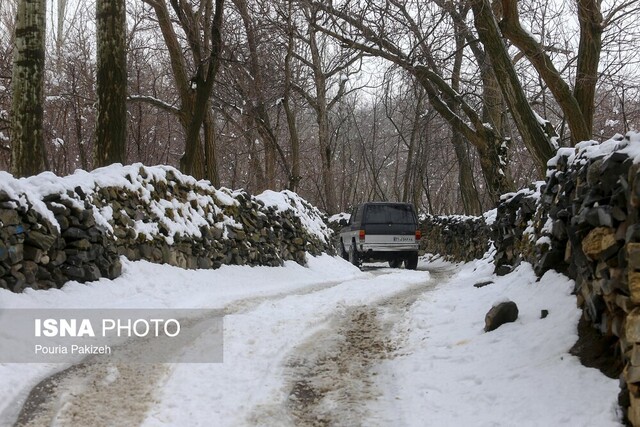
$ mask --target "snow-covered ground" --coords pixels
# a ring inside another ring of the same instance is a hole
[[[279,268],[226,266],[216,270],[188,271],[165,265],[124,261],[124,274],[116,280],[103,279],[86,285],[68,283],[62,290],[30,291],[18,295],[0,289],[0,308],[224,308],[224,359],[223,363],[152,365],[144,369],[133,369],[121,364],[106,365],[80,374],[69,373],[43,407],[45,415],[28,425],[262,426],[283,425],[368,425],[391,426],[512,425],[620,425],[617,405],[618,382],[582,365],[568,351],[577,339],[578,310],[570,293],[573,284],[560,274],[548,273],[538,282],[527,263],[506,277],[493,277],[488,259],[460,265],[421,260],[418,271],[395,270],[379,266],[367,267],[360,271],[343,260],[326,256],[310,257],[307,268],[290,262]],[[0,425],[12,425],[31,388],[42,379],[67,367],[60,364],[0,364]],[[518,303],[520,319],[489,333],[483,332],[485,314],[493,304],[508,299]],[[489,279],[494,283],[479,289],[472,285]],[[548,310],[548,317],[540,319],[541,310]]]

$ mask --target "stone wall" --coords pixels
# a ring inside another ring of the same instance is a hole
[[[43,289],[59,287],[68,280],[89,281],[102,277],[115,278],[122,272],[119,259],[122,254],[132,260],[142,259],[188,268],[216,268],[224,264],[277,266],[287,259],[305,264],[305,253],[318,254],[325,251],[331,252],[330,234],[319,211],[292,192],[266,192],[258,196],[251,196],[245,192],[214,188],[204,181],[197,181],[169,167],[147,167],[137,164],[129,166],[116,165],[91,172],[79,171],[67,177],[58,177],[48,172],[31,178],[17,180],[7,173],[0,173],[0,286],[19,293],[26,288]]]
[[[482,216],[477,217],[469,216],[444,216],[420,215],[420,227],[422,235],[420,243],[420,250],[427,253],[442,255],[446,259],[454,262],[469,261],[482,257],[489,249],[491,238],[491,221]]]
[[[538,209],[540,201],[540,189],[545,186],[544,181],[532,184],[529,188],[525,188],[515,193],[508,193],[500,197],[496,211],[496,216],[492,231],[492,236],[496,250],[494,260],[497,275],[503,275],[508,273],[523,260],[530,261],[539,272],[538,266],[542,260],[545,265],[553,260],[549,258],[542,244],[546,242],[546,238],[539,238],[534,227],[536,214],[543,212]]]
[[[552,268],[574,279],[577,304],[583,311],[581,335],[589,335],[598,349],[588,356],[595,360],[585,362],[590,366],[597,366],[609,375],[621,377],[620,403],[631,424],[640,426],[640,134],[631,133],[599,144],[592,141],[580,143],[574,148],[562,148],[550,162],[546,179],[516,193],[505,194],[499,201],[495,214],[485,218],[425,217],[422,224],[424,249],[428,252],[444,254],[451,260],[462,261],[479,256],[490,240],[495,245],[496,274],[506,274],[523,261],[531,262],[538,277]],[[591,331],[598,330],[595,338]]]
[[[625,137],[619,136],[603,143],[583,142],[572,148],[561,149],[555,158],[550,161],[547,179],[533,190],[501,200],[496,221],[496,266],[504,272],[508,271],[522,260],[531,261],[539,276],[551,268],[564,273],[574,280],[578,306],[583,309],[584,320],[600,331],[601,335],[610,345],[605,356],[615,356],[612,363],[623,367],[621,403],[633,425],[640,425],[640,168],[637,162],[640,151],[640,135],[630,134]]]

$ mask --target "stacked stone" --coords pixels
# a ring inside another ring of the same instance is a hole
[[[338,215],[334,215],[333,220],[330,218],[326,220],[327,225],[331,231],[333,236],[339,236],[340,231],[347,226],[349,222],[346,216],[348,214],[343,214],[339,218]]]
[[[57,241],[57,251],[51,255],[60,263],[60,274],[55,274],[56,279],[55,283],[59,287],[67,280],[74,280],[82,282],[96,280],[101,277],[114,278],[120,275],[121,265],[115,247],[103,229],[97,225],[91,207],[86,200],[81,204],[68,195],[54,194],[46,197],[44,201],[47,207],[54,215],[62,238]],[[79,189],[73,194],[82,193]],[[58,272],[54,269],[53,273]]]
[[[619,151],[627,146],[629,139],[620,137],[615,140],[616,147],[598,154],[590,153],[589,144],[584,144],[575,152],[565,152],[558,156],[556,169],[550,172],[545,191],[544,208],[548,213],[551,224],[551,238],[557,252],[563,252],[557,264],[564,264],[567,274],[575,279],[578,304],[584,311],[586,318],[606,336],[618,338],[618,348],[614,350],[621,355],[621,364],[625,365],[622,397],[623,407],[629,405],[628,418],[635,425],[640,425],[640,356],[640,294],[640,259],[637,255],[640,251],[639,207],[640,181],[638,177],[638,167],[626,153]],[[540,268],[540,274],[547,269]]]
[[[88,281],[104,277],[114,278],[120,274],[121,265],[114,247],[109,244],[104,233],[96,224],[91,210],[78,207],[77,203],[66,194],[57,194],[46,197],[43,201],[57,221],[55,225],[36,210],[32,209],[21,200],[13,199],[5,192],[1,192],[0,201],[0,287],[21,293],[25,288],[44,289],[59,287],[68,280]]]
[[[611,317],[612,331],[620,337],[621,350],[625,364],[624,377],[628,392],[622,396],[629,397],[628,419],[635,425],[640,425],[640,166],[636,164],[628,166],[629,170],[626,180],[621,179],[620,183],[628,202],[628,208],[626,212],[621,212],[614,206],[611,213],[612,218],[621,223],[614,236],[616,242],[613,246],[617,249],[624,236],[624,248],[620,249],[617,255],[617,263],[608,261],[607,264],[616,265],[603,275],[609,282],[604,291],[604,298]],[[609,239],[603,240],[603,251],[611,253],[613,248],[604,248]],[[618,202],[619,197],[611,197]],[[610,289],[612,293],[608,294],[605,291]],[[623,163],[630,163],[627,158]]]
[[[165,208],[161,215],[146,201],[141,199],[139,194],[123,188],[104,188],[99,191],[103,198],[94,204],[99,207],[110,206],[113,210],[113,219],[111,223],[118,253],[132,260],[144,259],[153,262],[164,263],[190,269],[199,268],[217,268],[224,264],[280,266],[286,260],[293,260],[302,264],[306,264],[305,253],[316,255],[332,250],[330,245],[307,232],[292,210],[277,212],[245,192],[239,191],[232,194],[234,204],[223,203],[214,192],[193,182],[186,181],[168,171],[165,181],[149,180],[153,190],[151,196],[153,201],[166,200],[177,206]],[[209,221],[200,226],[198,234],[186,234],[174,233],[163,225],[161,216],[171,219],[191,214],[178,208],[188,206]],[[136,220],[149,224],[158,224],[158,232],[152,236],[134,232]],[[204,199],[209,201],[205,204],[198,202]]]
[[[219,191],[169,169],[161,180],[141,166],[136,176],[126,175],[131,185],[108,185],[88,191],[79,187],[42,197],[43,206],[35,209],[22,194],[12,199],[6,192],[0,192],[0,286],[19,293],[26,288],[43,289],[60,286],[70,279],[82,282],[95,280],[101,277],[116,278],[121,272],[120,254],[132,260],[144,260],[187,268],[217,268],[224,264],[280,266],[286,259],[306,264],[306,253],[317,255],[323,252],[334,252],[330,242],[307,231],[294,210],[277,210],[244,192]],[[319,215],[316,209],[299,199],[307,214]]]
[[[495,258],[496,274],[501,275],[507,274],[523,260],[530,260],[535,259],[535,255],[543,250],[536,245],[533,232],[541,221],[538,205],[540,194],[540,183],[536,183],[516,193],[509,193],[502,196],[498,202],[496,218],[494,223],[492,236],[496,250]]]
[[[550,234],[555,262],[539,266],[539,275],[555,264],[576,280],[576,289],[580,305],[584,307],[589,318],[594,324],[598,324],[603,332],[620,335],[621,322],[624,316],[623,311],[617,309],[615,301],[618,295],[628,295],[629,291],[624,271],[627,263],[624,247],[629,240],[627,233],[629,226],[636,220],[628,218],[628,175],[632,160],[625,154],[617,152],[600,156],[587,156],[578,154],[578,159],[568,162],[572,152],[559,155],[555,170],[550,172],[543,194],[542,207],[548,213]]]
[[[591,142],[581,143],[574,149],[562,149],[551,164],[545,184],[540,187],[540,197],[536,209],[523,205],[524,198],[507,200],[498,208],[497,233],[514,239],[496,238],[497,253],[511,254],[511,266],[524,259],[532,262],[538,276],[551,269],[563,272],[575,280],[575,294],[586,319],[605,336],[619,343],[609,351],[619,354],[620,366],[625,366],[623,376],[622,406],[628,409],[628,417],[633,425],[640,425],[640,168],[624,149],[631,143],[629,136],[617,138],[601,145]],[[507,259],[506,254],[496,258],[496,264]]]
[[[440,254],[446,259],[454,262],[469,261],[482,257],[489,248],[491,226],[487,225],[483,217],[459,216],[441,216],[423,215],[420,221],[420,227],[422,235],[420,250],[427,253]]]
[[[48,221],[44,221],[37,213],[26,208],[3,191],[0,194],[0,287],[20,291],[39,280],[43,282],[43,287],[49,287],[52,280],[51,275],[45,266],[55,263],[60,264],[56,258],[51,259],[52,254],[59,255],[52,248],[59,238],[59,234]]]

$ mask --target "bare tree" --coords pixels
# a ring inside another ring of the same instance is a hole
[[[452,127],[457,129],[479,152],[484,176],[493,199],[497,200],[499,195],[514,189],[514,183],[507,175],[507,149],[509,141],[494,124],[488,126],[476,107],[452,88],[442,76],[442,68],[437,66],[432,46],[444,44],[442,40],[435,42],[429,38],[432,33],[423,32],[423,25],[414,20],[410,6],[418,8],[420,4],[406,5],[396,0],[391,0],[387,3],[379,3],[368,2],[366,6],[350,10],[343,8],[339,10],[324,3],[312,2],[315,6],[333,16],[333,21],[329,24],[317,27],[345,45],[371,55],[386,59],[402,68],[416,78],[426,91],[429,101],[433,107]],[[547,139],[543,138],[538,144],[548,144]],[[427,10],[424,14],[419,14],[426,19]],[[456,114],[458,108],[463,115]]]
[[[285,49],[275,52],[267,46],[285,46],[280,39],[282,30],[273,24],[273,19],[268,19],[272,13],[272,2],[253,2],[256,11],[250,11],[248,0],[233,0],[240,18],[246,39],[244,49],[238,49],[237,54],[238,59],[237,64],[241,71],[235,74],[235,88],[242,96],[244,103],[243,114],[247,115],[254,126],[257,134],[264,145],[264,163],[265,179],[262,188],[277,189],[277,171],[278,159],[289,186],[294,180],[289,160],[280,141],[280,136],[276,128],[277,122],[273,120],[272,114],[282,99],[282,94],[275,88],[282,85],[283,75],[278,63]],[[273,96],[279,98],[274,101]]]
[[[172,73],[180,101],[180,107],[176,108],[171,104],[150,96],[132,96],[130,100],[147,102],[171,112],[177,115],[185,133],[185,151],[180,161],[180,167],[182,171],[200,178],[208,178],[217,185],[219,180],[215,156],[214,125],[210,101],[216,75],[220,65],[222,46],[222,28],[224,12],[224,0],[207,0],[200,2],[196,11],[190,3],[183,0],[170,0],[170,4],[178,24],[184,35],[188,49],[184,49],[173,24],[174,20],[165,0],[142,0],[153,8],[168,51]],[[204,147],[201,137],[204,124]],[[185,53],[190,53],[190,59]]]
[[[284,61],[284,81],[282,103],[286,116],[289,133],[291,149],[291,172],[288,187],[289,190],[296,191],[301,180],[300,159],[300,140],[297,122],[297,115],[294,109],[293,91],[292,86],[294,79],[294,73],[292,69],[292,63],[296,47],[295,28],[293,21],[293,2],[289,1],[285,10],[281,15],[284,15],[286,36],[286,53]]]
[[[296,83],[293,87],[308,103],[315,113],[317,124],[317,134],[322,170],[322,181],[325,209],[329,212],[337,212],[337,203],[333,161],[334,161],[335,141],[330,123],[330,114],[337,102],[349,92],[347,88],[350,75],[357,71],[359,67],[353,67],[362,59],[362,54],[349,49],[344,49],[331,43],[328,39],[318,33],[318,24],[321,18],[321,8],[312,5],[302,8],[307,24],[306,33],[299,32],[297,37],[305,46],[306,53],[299,52],[292,54],[303,66],[307,67],[311,75],[308,83]]]

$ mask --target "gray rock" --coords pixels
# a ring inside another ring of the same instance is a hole
[[[38,266],[35,262],[26,260],[28,261],[23,261],[22,271],[24,275],[26,283],[33,284],[36,280],[36,275],[38,271]]]
[[[473,286],[476,288],[481,288],[489,285],[494,283],[494,282],[490,280],[488,281],[482,281],[474,284]]]
[[[24,254],[24,259],[36,262],[36,263],[40,263],[45,254],[45,253],[42,249],[32,246],[26,243],[23,248]]]
[[[69,265],[63,265],[60,270],[62,274],[69,278],[74,280],[83,281],[85,276],[85,272],[82,267]]]
[[[74,226],[70,227],[62,233],[62,236],[66,239],[73,240],[86,239],[90,238],[86,231],[78,227]]]
[[[512,301],[507,301],[493,306],[485,316],[485,332],[493,331],[505,323],[515,322],[517,320],[519,311],[517,305]]]
[[[0,209],[0,223],[4,226],[16,225],[20,223],[20,217],[17,211],[12,209]]]
[[[15,264],[21,262],[23,259],[23,244],[17,244],[15,245],[9,246],[7,249],[9,257],[10,263]]]
[[[49,234],[45,234],[39,231],[30,230],[26,235],[25,242],[32,246],[42,249],[46,251],[52,246],[56,239],[56,237]]]
[[[84,280],[88,281],[92,281],[97,280],[101,277],[101,273],[99,269],[96,265],[89,265],[84,268],[84,277],[83,275]]]

